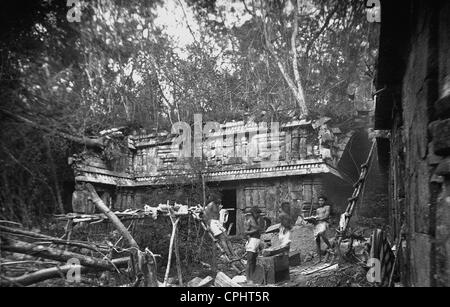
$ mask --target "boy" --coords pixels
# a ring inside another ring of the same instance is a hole
[[[260,242],[260,237],[263,230],[263,224],[264,222],[262,218],[260,209],[256,207],[252,207],[245,214],[246,218],[245,225],[245,234],[249,237],[246,245],[247,259],[247,267],[246,271],[247,281],[252,284],[252,278],[256,269],[256,261],[258,253]]]

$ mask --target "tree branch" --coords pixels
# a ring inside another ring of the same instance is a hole
[[[33,244],[12,239],[1,238],[1,250],[6,251],[18,253],[31,255],[42,258],[65,262],[71,259],[78,259],[80,262],[80,264],[85,266],[107,270],[114,270],[114,268],[109,261],[101,259],[97,259],[92,257],[77,253],[62,250],[54,248],[46,247],[42,245]]]
[[[250,10],[247,5],[245,1],[246,0],[241,0],[244,6],[245,11],[254,17],[256,17],[255,13],[251,11]]]
[[[265,9],[261,5],[261,13],[262,17],[261,17],[263,28],[264,37],[267,48],[272,56],[275,60],[278,67],[283,77],[296,98],[297,105],[299,109],[300,113],[302,117],[306,117],[308,114],[308,110],[304,98],[303,89],[300,82],[296,85],[292,79],[289,75],[286,69],[281,60],[276,53],[274,48],[270,40],[270,35],[268,31],[266,22],[264,21],[265,15],[263,10]],[[296,87],[300,84],[300,88]],[[295,43],[294,46],[295,49]]]
[[[21,122],[38,129],[51,134],[55,134],[63,138],[76,143],[84,145],[88,147],[99,148],[103,148],[105,144],[103,138],[91,139],[93,138],[75,136],[67,133],[55,130],[43,125],[37,123],[33,121],[19,115],[10,112],[4,109],[0,108],[0,112],[1,112],[17,121]]]
[[[26,274],[18,277],[10,277],[0,282],[0,287],[17,285],[22,286],[27,286],[50,279],[56,278],[60,278],[62,274],[67,274],[68,271],[71,270],[77,271],[79,269],[81,273],[96,271],[100,271],[100,268],[93,268],[87,267],[80,265],[72,265],[68,265],[58,266],[56,267],[44,269],[31,273]],[[119,267],[125,267],[128,263],[130,257],[126,257],[122,258],[112,259],[112,266]]]
[[[109,249],[91,244],[86,243],[78,241],[67,240],[59,239],[59,238],[46,235],[34,232],[24,230],[16,228],[12,228],[5,226],[0,225],[0,231],[5,235],[21,236],[23,237],[32,238],[38,240],[47,241],[58,245],[75,246],[73,247],[83,248],[91,250],[98,252],[108,252]]]
[[[320,36],[328,26],[331,19],[333,15],[337,12],[338,8],[338,5],[336,5],[334,9],[328,14],[324,23],[320,29],[314,36],[308,44],[306,48],[305,55],[307,57],[309,56],[310,48],[311,50],[312,46],[314,43]]]

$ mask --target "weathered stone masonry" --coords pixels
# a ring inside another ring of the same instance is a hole
[[[234,224],[232,232],[243,233],[244,209],[257,205],[273,223],[277,220],[281,203],[288,200],[295,208],[305,210],[308,214],[317,203],[318,196],[323,193],[328,195],[332,203],[336,205],[336,212],[343,211],[352,189],[352,182],[339,165],[347,146],[356,131],[342,132],[339,128],[327,126],[330,119],[322,118],[314,121],[295,121],[285,124],[281,127],[278,140],[267,146],[263,143],[271,139],[271,132],[263,133],[256,133],[254,122],[232,122],[221,125],[221,130],[205,138],[201,171],[208,187],[222,195],[225,207],[235,208],[231,218]],[[75,175],[75,180],[79,183],[89,182],[94,184],[100,195],[113,209],[140,208],[145,204],[156,205],[161,191],[166,191],[164,202],[169,196],[175,198],[175,190],[170,190],[170,186],[186,186],[186,192],[182,201],[189,198],[189,184],[200,180],[199,170],[195,165],[195,161],[179,157],[179,148],[172,146],[175,135],[167,133],[123,135],[120,131],[112,129],[109,137],[114,138],[118,136],[123,145],[110,162],[105,160],[105,150],[101,152],[86,151],[71,160]],[[276,144],[280,150],[276,159],[273,159],[274,149]],[[353,149],[357,151],[366,150],[356,145]]]
[[[377,98],[375,129],[391,129],[390,146],[390,153],[385,150],[383,154],[390,154],[390,197],[392,237],[396,239],[400,233],[405,239],[401,253],[401,260],[400,264],[403,284],[415,286],[449,286],[450,265],[450,99],[450,4],[447,0],[427,3],[420,1],[385,1],[381,3],[382,13],[377,89],[384,89]]]

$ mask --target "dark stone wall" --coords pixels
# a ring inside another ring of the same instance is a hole
[[[403,247],[400,251],[402,282],[412,286],[449,286],[450,260],[450,156],[450,122],[449,118],[450,98],[450,26],[449,18],[450,6],[449,1],[437,1],[429,4],[419,1],[411,1],[409,5],[397,9],[410,11],[409,38],[409,49],[404,55],[407,59],[405,71],[399,93],[393,96],[393,105],[391,123],[391,158],[390,173],[391,217],[392,235],[397,240],[399,236],[405,239]],[[404,50],[402,45],[399,49]]]

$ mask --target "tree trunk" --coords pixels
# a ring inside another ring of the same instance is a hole
[[[261,10],[263,30],[265,41],[266,46],[273,58],[274,58],[279,69],[288,86],[291,90],[296,100],[300,113],[302,117],[306,117],[308,114],[308,110],[306,104],[302,85],[301,84],[300,78],[298,70],[298,66],[296,46],[295,42],[298,31],[298,0],[297,1],[295,7],[294,17],[293,34],[291,38],[291,44],[293,56],[293,67],[295,79],[297,84],[293,81],[284,65],[281,60],[278,56],[271,42],[270,38],[270,34],[267,28],[267,25],[264,19],[265,15],[263,5],[261,5]]]
[[[37,240],[47,241],[53,243],[57,245],[63,245],[76,247],[81,248],[89,249],[94,251],[107,252],[108,248],[96,246],[95,245],[83,242],[65,240],[63,239],[29,231],[24,230],[0,225],[0,230],[3,235],[7,235],[22,236],[33,238]]]
[[[296,40],[298,32],[298,11],[300,7],[300,0],[297,0],[294,10],[294,15],[293,32],[291,38],[291,45],[293,57],[293,63],[292,63],[295,81],[296,81],[297,96],[297,101],[299,105],[301,114],[305,116],[309,113],[308,112],[305,100],[303,88],[301,83],[299,71],[298,66],[298,59],[296,44]]]
[[[93,272],[101,270],[100,268],[95,268],[87,267],[80,265],[64,265],[56,267],[44,269],[31,273],[26,274],[18,277],[12,277],[5,280],[2,279],[0,282],[0,287],[11,286],[27,286],[50,279],[56,278],[60,278],[62,274],[66,274],[70,270],[77,270],[79,269],[81,273]],[[111,261],[117,268],[124,267],[128,264],[129,258],[125,256],[125,258],[114,259]]]
[[[66,262],[71,259],[78,259],[81,265],[90,267],[103,269],[106,270],[113,269],[113,267],[109,261],[98,259],[88,256],[68,251],[43,246],[20,241],[13,239],[7,239],[1,238],[1,250],[5,251],[18,253],[31,255],[37,257],[54,260],[62,262]]]
[[[55,194],[60,214],[64,214],[65,212],[63,203],[61,193],[58,182],[59,182],[53,157],[51,150],[50,144],[47,138],[45,136],[44,139],[46,147],[46,151],[50,166],[53,179],[54,185]]]

